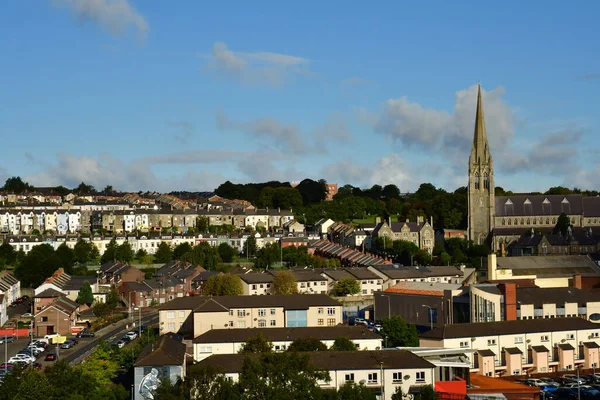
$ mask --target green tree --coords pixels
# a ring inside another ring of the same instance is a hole
[[[257,250],[256,242],[256,238],[253,236],[249,236],[244,243],[242,253],[244,255],[251,257],[256,255],[256,248]]]
[[[136,252],[135,257],[138,261],[142,262],[148,254],[147,251],[142,248],[141,248]]]
[[[74,263],[74,251],[65,244],[67,243],[63,243],[56,249],[55,253],[60,261],[60,266],[64,268],[65,272],[72,274],[73,267]]]
[[[17,253],[11,245],[7,243],[3,243],[0,247],[0,259],[3,259],[6,263],[8,265],[15,265],[15,264],[17,260]]]
[[[154,255],[155,262],[160,263],[167,263],[173,259],[173,254],[171,248],[166,242],[162,241],[157,249],[156,253]]]
[[[300,193],[304,205],[307,205],[315,203],[319,203],[325,199],[327,195],[328,191],[325,180],[315,181],[311,179],[305,179],[297,185],[295,189]]]
[[[94,300],[92,289],[89,282],[85,281],[80,289],[77,297],[76,302],[81,305],[86,304],[90,307]]]
[[[21,281],[21,287],[38,287],[46,278],[51,276],[57,269],[61,267],[62,262],[55,252],[51,245],[47,244],[42,244],[33,247],[27,254],[20,257],[15,270],[15,276]]]
[[[220,275],[214,275],[210,277],[204,286],[203,293],[204,295],[217,296],[234,296],[243,294],[243,286],[239,275],[225,274]]]
[[[108,185],[103,189],[103,193],[107,194],[111,194],[114,193],[114,190],[112,185]]]
[[[347,277],[349,278],[345,278],[338,280],[334,286],[333,291],[336,296],[344,296],[357,294],[361,292],[360,283],[356,279],[352,277]]]
[[[339,388],[337,392],[336,399],[343,400],[377,400],[376,392],[362,384],[357,384],[353,382],[346,382]]]
[[[185,381],[180,379],[174,386],[169,383],[160,385],[154,395],[154,400],[178,400],[182,399],[205,400],[240,400],[240,394],[239,385],[225,377],[217,368],[200,364],[191,366],[187,369]]]
[[[103,264],[109,261],[115,260],[116,259],[118,246],[115,238],[112,238],[101,257],[101,261]]]
[[[561,235],[566,236],[568,233],[569,228],[571,225],[569,217],[564,213],[561,213],[558,218],[555,226],[553,229],[553,233],[556,234],[560,233]]]
[[[209,226],[209,219],[206,217],[201,216],[196,219],[196,228],[200,233],[204,233],[208,232]]]
[[[121,261],[126,262],[130,262],[134,257],[134,253],[132,248],[128,241],[125,241],[125,242],[118,246],[117,250],[116,251],[116,258]]]
[[[271,294],[276,295],[282,295],[297,294],[298,292],[297,282],[293,272],[289,271],[282,271],[277,273],[276,273],[271,286]]]
[[[282,353],[268,352],[256,357],[246,357],[239,378],[239,385],[242,399],[270,399],[285,400],[308,399],[317,399],[323,394],[318,382],[331,380],[328,372],[315,368],[311,363],[307,354],[294,353]]]
[[[439,395],[435,391],[432,385],[424,385],[419,387],[419,392],[412,395],[415,400],[439,400]],[[408,397],[403,393],[402,389],[399,385],[395,391],[392,395],[391,400],[404,400]]]
[[[382,325],[383,331],[386,341],[386,347],[419,347],[419,337],[415,326],[411,324],[407,324],[401,316],[393,316],[390,318],[384,318]]]
[[[79,365],[79,367],[85,375],[89,376],[101,386],[111,386],[112,380],[117,376],[117,372],[119,368],[119,362],[112,352],[108,343],[102,340],[101,340],[95,348],[94,353],[87,357],[85,362]]]
[[[281,250],[279,245],[275,243],[266,243],[262,248],[257,251],[256,256],[254,263],[255,267],[260,268],[266,268],[271,266],[281,258]]]
[[[75,245],[73,251],[73,255],[74,261],[79,263],[84,264],[93,259],[93,253],[95,247],[97,249],[93,243],[84,240],[80,238]]]
[[[318,339],[310,337],[306,337],[302,338],[298,338],[292,341],[288,348],[288,352],[305,352],[326,351],[328,347],[322,342]]]
[[[120,296],[116,288],[117,287],[112,286],[110,289],[109,294],[108,292],[106,303],[110,310],[113,311],[116,309],[120,302]]]
[[[185,242],[176,246],[173,250],[173,259],[177,260],[181,260],[184,255],[194,250],[193,249],[193,248],[189,243]]]
[[[356,351],[357,349],[356,345],[348,338],[346,337],[338,337],[340,338],[336,338],[331,348],[332,351]]]
[[[19,194],[23,192],[33,190],[34,188],[26,182],[25,182],[19,177],[11,177],[6,180],[2,190],[15,193],[15,194]]]
[[[229,263],[233,261],[234,257],[237,253],[235,249],[227,243],[221,243],[218,248],[218,250],[220,257],[223,262]]]
[[[247,354],[258,353],[271,352],[273,347],[272,341],[260,333],[246,340],[242,346],[239,352],[241,354]]]
[[[94,186],[82,182],[73,190],[80,195],[90,194],[95,192],[95,190]]]
[[[280,187],[275,189],[272,200],[273,202],[273,207],[277,207],[281,209],[285,209],[288,210],[301,207],[303,203],[302,197],[300,193],[296,188],[288,187]]]

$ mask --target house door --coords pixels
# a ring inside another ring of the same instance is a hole
[[[48,326],[46,327],[47,331],[46,334],[49,335],[54,334],[54,326]]]

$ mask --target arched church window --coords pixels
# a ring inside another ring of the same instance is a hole
[[[508,219],[508,224],[509,226],[512,225],[512,220],[510,219]]]
[[[536,225],[537,221],[537,219],[535,218],[533,218],[533,225]]]
[[[474,176],[474,181],[475,189],[479,189],[480,185],[479,178],[479,174],[476,172]]]
[[[514,224],[515,226],[518,225],[518,219],[515,218],[514,220]]]
[[[484,173],[483,179],[484,181],[484,189],[489,189],[489,178],[487,173]]]
[[[550,223],[550,219],[548,218],[546,218],[546,224],[549,225]]]
[[[526,221],[527,225],[528,225],[532,224],[530,223],[530,219],[527,219]]]
[[[520,225],[524,225],[524,220],[525,219],[521,218],[520,223]]]
[[[539,224],[542,225],[543,223],[543,218],[540,217],[539,220]]]
[[[504,226],[506,222],[505,219],[502,219],[501,224]]]

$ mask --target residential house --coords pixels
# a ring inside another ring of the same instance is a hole
[[[183,297],[189,295],[185,282],[175,278],[162,278],[156,279],[146,279],[139,281],[130,282],[122,281],[118,288],[122,301],[126,304],[130,303],[134,306],[148,307],[154,304],[164,304],[174,299]]]
[[[7,306],[7,296],[3,294],[0,294],[0,327],[4,326],[4,324],[8,321]]]
[[[379,276],[368,269],[358,267],[360,268],[354,268],[336,269],[326,268],[319,271],[321,275],[327,279],[328,292],[331,292],[337,282],[343,279],[349,279],[347,278],[355,279],[359,282],[361,290],[357,295],[372,295],[377,291],[381,291],[383,287],[383,279]]]
[[[62,293],[67,296],[70,300],[75,301],[81,288],[85,282],[89,283],[94,294],[99,293],[97,281],[93,276],[72,276],[64,272],[64,268],[60,268],[54,272],[52,276],[46,279],[41,285],[34,289],[34,296],[35,296],[50,288]]]
[[[16,279],[12,273],[12,272],[5,270],[0,272],[0,294],[4,295],[7,304],[9,305],[17,300],[21,295],[20,281]]]
[[[441,283],[446,283],[465,284],[474,282],[475,278],[475,270],[471,268],[448,266],[430,266],[426,267],[414,266],[405,266],[394,264],[390,265],[374,265],[367,268],[384,280],[383,285],[384,290],[402,281]]]
[[[167,377],[173,385],[180,379],[185,379],[186,373],[186,345],[182,343],[181,338],[174,335],[168,334],[160,336],[156,342],[147,344],[139,355],[134,364],[134,389],[132,395],[135,400],[139,400],[152,399],[156,389]]]
[[[59,298],[65,296],[65,294],[59,291],[52,288],[48,288],[40,292],[33,297],[34,306],[33,313],[37,313]]]
[[[471,361],[471,371],[485,376],[520,375],[574,370],[580,366],[586,368],[598,367],[600,341],[598,325],[584,319],[575,317],[562,319],[559,324],[556,319],[520,320],[444,325],[421,334],[420,339],[420,347],[434,347],[476,349],[476,355]]]
[[[173,260],[165,264],[165,265],[155,272],[154,277],[159,280],[166,278],[168,279],[175,280],[183,284],[186,292],[191,292],[195,290],[192,283],[194,278],[198,274],[206,271],[203,267],[197,266],[187,262],[177,260]]]
[[[314,224],[314,228],[318,231],[321,236],[321,238],[325,238],[327,235],[331,226],[336,222],[334,220],[328,219],[323,218],[319,220]]]
[[[292,271],[296,280],[298,288],[298,293],[317,294],[327,294],[328,290],[327,279],[316,272],[307,269],[303,270],[294,269]],[[275,276],[279,272],[272,271],[269,272]]]
[[[391,400],[399,387],[403,393],[418,394],[420,387],[435,384],[434,378],[435,366],[431,363],[407,350],[371,351],[345,352],[336,352],[332,351],[307,353],[310,359],[310,364],[316,368],[329,371],[329,379],[317,382],[324,389],[338,389],[346,383],[363,383],[380,395],[381,400]],[[237,381],[241,372],[246,355],[238,354],[216,354],[201,361],[198,365],[220,369],[227,378]]]
[[[341,325],[332,327],[311,327],[232,329],[212,329],[193,339],[194,361],[200,361],[214,354],[237,354],[247,340],[259,334],[271,341],[274,351],[285,351],[295,339],[309,338],[318,339],[330,349],[336,339],[343,337],[350,339],[356,346],[357,350],[381,350],[382,342],[381,336],[368,330],[365,326],[354,326]]]
[[[321,326],[335,326],[343,321],[342,307],[340,303],[326,295],[316,294],[312,295],[229,296],[219,296],[215,297],[199,296],[178,298],[166,304],[159,309],[159,324],[161,333],[173,332],[195,337],[209,330],[219,328],[247,328]]]
[[[312,254],[318,255],[327,258],[338,258],[344,266],[351,267],[365,267],[383,264],[391,264],[391,260],[387,260],[380,256],[361,251],[331,242],[323,239],[309,242],[308,250]]]
[[[249,270],[248,272],[244,273],[238,274],[242,282],[243,290],[243,295],[265,295],[270,294],[270,290],[274,279],[274,275],[264,272],[253,272]]]
[[[378,224],[372,232],[372,237],[385,237],[390,240],[402,240],[411,242],[423,250],[427,250],[431,255],[435,244],[435,233],[433,227],[433,218],[429,222],[425,221],[423,217],[417,217],[417,222],[410,222],[408,219],[404,222],[391,222],[391,220]]]
[[[290,233],[304,233],[305,231],[305,226],[296,220],[292,219],[284,223],[282,227],[286,231]]]
[[[121,281],[130,282],[139,281],[145,279],[145,274],[139,269],[126,264],[120,261],[112,260],[101,265],[99,269],[100,273],[100,279],[103,284],[118,285]]]
[[[307,246],[308,244],[308,239],[305,237],[281,237],[279,241],[282,248],[284,248],[292,246],[297,248],[301,246]]]
[[[192,287],[195,294],[203,295],[205,285],[210,278],[215,275],[221,275],[223,272],[208,271],[204,271],[197,274],[192,280]]]
[[[79,309],[79,305],[65,296],[63,296],[55,299],[39,311],[36,311],[34,315],[34,324],[35,336],[42,337],[49,334],[58,333],[61,335],[70,335],[75,327],[77,319],[77,313]]]

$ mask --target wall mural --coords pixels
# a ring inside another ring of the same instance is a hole
[[[153,400],[154,398],[154,393],[160,384],[161,380],[169,376],[169,367],[149,367],[144,369],[144,375],[139,386],[138,391],[143,398]]]

